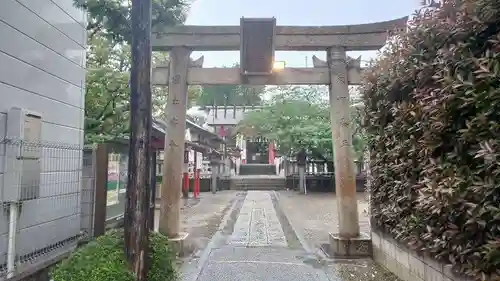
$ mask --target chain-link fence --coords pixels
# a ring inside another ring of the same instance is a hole
[[[125,208],[128,161],[128,147],[125,143],[101,144],[91,147],[60,143],[30,142],[21,140],[2,139],[0,145],[0,281],[12,277],[18,280],[24,276],[29,276],[59,261],[76,248],[79,243],[103,234],[107,229],[122,226]]]
[[[11,139],[2,139],[0,144],[0,201],[2,208],[0,208],[0,279],[11,277],[32,270],[41,264],[56,259],[74,249],[81,238],[89,234],[88,229],[91,224],[88,219],[92,217],[93,203],[93,186],[92,182],[93,174],[88,172],[89,166],[92,166],[92,153],[88,154],[87,150],[78,145],[59,143],[33,142]]]
[[[96,149],[89,147],[83,149],[82,162],[83,163],[82,170],[81,186],[80,209],[80,221],[81,219],[80,227],[83,237],[81,238],[92,238],[94,231],[94,217],[95,195],[96,182],[95,173],[97,168],[96,165]]]

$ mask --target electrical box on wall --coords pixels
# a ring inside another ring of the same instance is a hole
[[[7,125],[6,136],[5,155],[4,159],[5,163],[4,186],[4,201],[11,202],[24,201],[39,198],[40,188],[41,161],[42,147],[41,139],[42,119],[40,114],[21,108],[11,108],[7,114]]]

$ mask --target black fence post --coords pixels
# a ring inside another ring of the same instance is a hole
[[[151,194],[150,201],[150,212],[149,219],[150,223],[149,226],[151,231],[155,230],[154,229],[155,221],[156,197],[156,193],[157,187],[156,189],[157,184],[156,180],[157,180],[156,174],[157,170],[156,171],[157,165],[157,150],[152,150],[151,153],[151,169],[150,167],[151,175],[151,189],[150,196]]]

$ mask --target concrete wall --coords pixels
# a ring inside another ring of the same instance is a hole
[[[72,6],[73,0],[2,0],[0,6],[0,75],[0,140],[5,139],[6,123],[6,112],[12,107],[21,107],[41,114],[43,121],[41,130],[42,142],[51,142],[60,144],[62,148],[53,148],[50,157],[47,149],[42,148],[40,183],[40,198],[23,202],[18,224],[17,249],[18,255],[24,255],[77,235],[80,229],[79,205],[81,166],[81,150],[63,151],[62,147],[70,145],[78,147],[83,145],[85,62],[86,33],[85,28],[86,14]],[[7,245],[8,217],[5,211],[0,207],[0,264],[4,264]],[[3,179],[5,175],[5,146],[0,146],[0,190],[4,191],[9,186],[4,186]]]
[[[453,273],[450,265],[442,264],[431,258],[417,254],[388,236],[378,231],[372,230],[373,259],[377,262],[382,265],[395,274],[404,281],[473,281],[471,280]]]

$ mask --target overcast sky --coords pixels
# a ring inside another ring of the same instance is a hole
[[[275,17],[278,25],[333,25],[356,24],[385,21],[411,15],[414,10],[418,8],[420,0],[350,0],[344,1],[334,0],[225,0],[194,0],[190,10],[186,24],[191,25],[239,25],[240,17]],[[222,66],[230,66],[239,61],[239,52],[194,52],[192,58],[198,58],[201,54],[205,55],[204,67]],[[287,66],[296,67],[305,66],[307,59],[309,67],[313,65],[310,57],[314,54],[325,60],[325,52],[276,52],[276,61],[286,61]],[[362,60],[368,60],[377,52],[351,52],[349,56],[356,57],[362,54]]]

